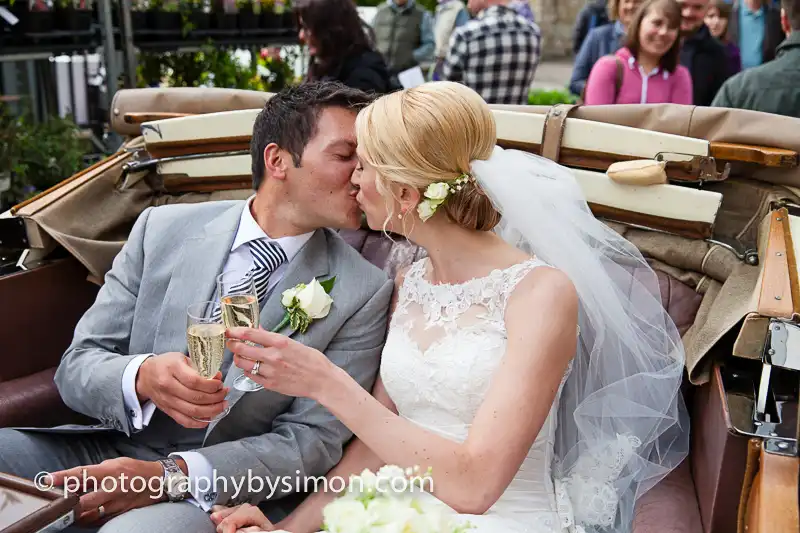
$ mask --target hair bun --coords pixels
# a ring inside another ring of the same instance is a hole
[[[488,196],[474,180],[470,180],[454,193],[448,197],[441,207],[452,221],[469,230],[490,231],[500,222],[501,215],[494,207]]]

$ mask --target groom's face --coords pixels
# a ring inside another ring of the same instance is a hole
[[[297,206],[301,206],[304,218],[310,227],[358,228],[360,224],[360,212],[350,180],[352,174],[356,166],[355,112],[341,107],[329,107],[321,111],[318,120],[316,133],[307,144],[298,167],[292,167],[287,170],[287,183],[290,188],[290,196]]]

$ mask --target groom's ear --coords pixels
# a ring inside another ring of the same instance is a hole
[[[264,166],[266,171],[266,175],[270,177],[282,180],[286,178],[287,169],[289,168],[289,154],[274,143],[270,143],[265,147],[263,155],[264,161]]]

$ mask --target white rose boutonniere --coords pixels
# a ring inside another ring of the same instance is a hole
[[[335,283],[335,277],[321,282],[315,278],[308,284],[302,283],[284,291],[282,295],[281,302],[286,311],[284,318],[272,331],[277,332],[289,325],[296,331],[305,333],[312,321],[324,318],[329,314],[333,301],[329,294]]]

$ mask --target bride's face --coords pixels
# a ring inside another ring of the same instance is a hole
[[[364,213],[368,224],[371,229],[380,231],[384,229],[392,232],[401,233],[399,226],[394,223],[397,215],[401,210],[399,202],[391,198],[385,198],[378,190],[376,185],[377,173],[376,169],[363,159],[361,154],[357,151],[358,162],[350,180],[359,191],[356,198],[360,208]],[[390,218],[390,208],[395,215]]]

